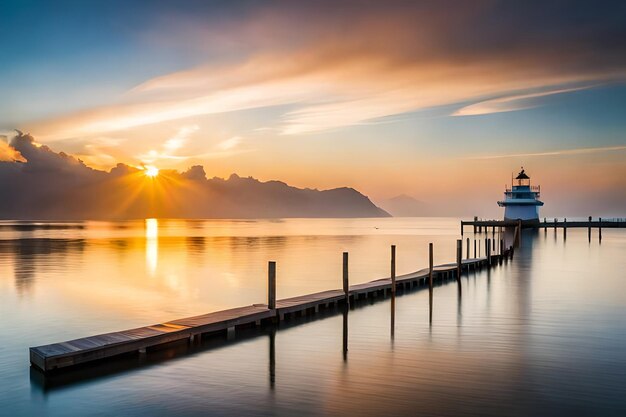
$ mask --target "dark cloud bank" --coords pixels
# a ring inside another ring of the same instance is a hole
[[[153,217],[166,218],[268,218],[291,217],[374,217],[389,216],[386,212],[377,207],[365,196],[350,188],[340,188],[322,191],[296,188],[278,181],[261,182],[252,178],[242,178],[234,174],[227,180],[219,178],[207,179],[202,166],[195,166],[184,172],[162,170],[156,179],[147,178],[142,171],[120,163],[109,172],[92,169],[79,160],[62,152],[56,153],[46,146],[35,146],[32,136],[20,134],[11,141],[10,148],[17,152],[11,160],[5,157],[0,162],[0,219],[52,219],[56,220],[101,219],[127,219]]]

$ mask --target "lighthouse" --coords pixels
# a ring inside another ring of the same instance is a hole
[[[511,188],[505,188],[505,199],[502,201],[498,201],[498,205],[505,208],[504,220],[520,220],[525,223],[539,223],[539,217],[538,208],[545,203],[539,200],[540,194],[540,186],[535,186],[531,185],[530,178],[525,172],[522,166],[521,172],[512,181]]]

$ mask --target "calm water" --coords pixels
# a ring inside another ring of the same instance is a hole
[[[390,300],[362,303],[345,314],[339,310],[315,318],[300,318],[287,322],[274,332],[271,328],[244,330],[232,341],[217,336],[196,347],[177,346],[151,354],[141,363],[137,357],[45,380],[28,366],[28,347],[265,301],[267,260],[278,261],[278,298],[341,287],[341,251],[350,251],[351,284],[389,275],[389,244],[397,244],[398,274],[426,267],[428,242],[434,242],[436,263],[453,261],[460,226],[456,219],[403,219],[295,220],[277,221],[174,221],[58,223],[39,225],[0,223],[0,415],[82,416],[87,415],[404,415],[625,416],[626,408],[626,231],[604,229],[601,245],[596,236],[588,243],[586,229],[569,230],[565,241],[561,231],[526,233],[513,262],[463,278],[461,298],[454,282],[435,288],[433,324],[428,325],[428,291],[416,290],[396,298],[393,327]]]

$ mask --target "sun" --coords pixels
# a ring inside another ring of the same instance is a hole
[[[159,169],[153,166],[145,166],[145,170],[144,171],[146,176],[153,178],[159,175]]]

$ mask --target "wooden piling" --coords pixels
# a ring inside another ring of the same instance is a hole
[[[433,267],[434,269],[433,260],[433,243],[429,243],[429,274],[428,278],[429,284],[429,288],[432,292],[433,284]]]
[[[563,236],[565,240],[567,236],[567,218],[564,218],[563,225]]]
[[[475,238],[474,240],[474,258],[478,257],[477,256],[477,243]]]
[[[349,287],[348,266],[348,252],[343,252],[343,289],[345,296],[346,304],[349,305]]]
[[[468,237],[466,240],[466,248],[467,246],[466,253],[466,259],[470,259],[470,240]]]
[[[599,241],[603,240],[602,239],[602,219],[603,218],[599,217],[599,225],[598,229],[599,233]]]
[[[487,239],[487,258],[488,266],[491,266],[491,239]]]
[[[476,223],[475,225],[476,221],[477,223],[478,218],[477,216],[474,216],[474,222],[473,231],[475,235],[477,231]]]
[[[268,309],[272,310],[276,308],[276,261],[269,261],[268,264]]]
[[[588,240],[591,241],[591,228],[592,216],[589,216],[588,219]]]
[[[396,247],[395,245],[391,245],[391,290],[392,296],[396,297],[395,296],[396,292]]]
[[[433,298],[433,267],[434,269],[433,260],[433,243],[429,243],[429,273],[428,277],[429,291],[429,324],[432,324]]]
[[[460,283],[461,274],[462,260],[462,240],[460,239],[458,240],[457,241],[457,252],[456,256],[457,260],[457,269],[456,273],[457,277],[457,281]]]

